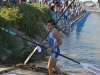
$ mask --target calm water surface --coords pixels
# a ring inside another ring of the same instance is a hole
[[[71,31],[70,35],[64,36],[63,36],[62,40],[63,38],[63,44],[61,46],[61,54],[65,54],[64,55],[73,59],[77,61],[87,63],[92,65],[98,68],[100,68],[100,13],[90,13],[90,14],[87,19],[85,23],[84,24],[84,25],[79,33],[80,34],[76,34],[76,27],[73,27],[73,31]],[[69,73],[71,75],[96,75],[86,70],[80,65],[74,62],[69,60],[62,57],[58,57],[60,58],[57,60],[61,60],[57,62],[59,63],[57,63],[59,67],[60,67],[62,71]]]

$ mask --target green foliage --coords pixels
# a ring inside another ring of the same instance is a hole
[[[21,52],[19,51],[19,47],[17,45],[17,40],[16,42],[15,37],[13,37],[6,33],[2,31],[1,33],[0,31],[0,55],[3,54],[7,55],[6,54],[6,50],[11,50],[13,58],[17,58],[21,57]]]
[[[6,52],[5,51],[5,50],[2,43],[2,37],[0,37],[0,55]],[[0,34],[0,36],[1,36],[1,35]]]
[[[34,3],[33,5],[29,4],[13,5],[15,4],[8,6],[10,7],[4,7],[1,13],[0,12],[0,16],[4,19],[2,22],[4,21],[3,25],[5,25],[9,27],[11,27],[11,26],[18,29],[19,30],[20,30],[26,33],[26,35],[28,35],[32,37],[34,37],[34,33],[35,34],[42,36],[46,31],[45,28],[44,28],[42,23],[46,23],[48,21],[46,20],[52,19],[52,17],[50,13],[49,7],[46,5],[41,5],[40,7],[40,4],[36,4]]]
[[[3,7],[2,11],[0,13],[0,27],[3,27],[9,29],[11,27],[15,28],[23,32],[30,37],[34,38],[36,34],[37,35],[42,36],[46,33],[45,27],[44,29],[43,23],[45,23],[46,25],[47,20],[52,19],[52,17],[50,13],[49,7],[46,5],[41,5],[40,7],[40,4],[18,4],[20,5],[16,4],[13,4],[7,7]],[[22,57],[19,48],[17,48],[17,44],[18,46],[17,42],[14,37],[13,37],[6,33],[2,31],[0,31],[0,54],[5,53],[6,49],[11,50],[13,54],[12,54],[14,58],[18,59],[18,58]]]

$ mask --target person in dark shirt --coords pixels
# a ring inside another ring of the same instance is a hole
[[[53,2],[52,1],[50,8],[53,13],[54,11],[55,6]]]

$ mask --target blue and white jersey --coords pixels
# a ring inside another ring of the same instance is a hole
[[[57,44],[57,41],[54,37],[53,39],[53,35],[52,37],[53,33],[56,29],[55,28],[49,33],[48,37],[49,43],[51,48]],[[57,56],[59,55],[51,51],[50,55],[55,58],[59,57]],[[58,47],[54,49],[55,52],[60,53],[60,48]]]

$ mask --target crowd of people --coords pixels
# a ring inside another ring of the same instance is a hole
[[[71,5],[69,9],[66,8],[70,5],[70,3],[72,2],[72,0],[40,0],[38,1],[40,4],[45,4],[48,5],[50,7],[51,12],[54,19],[57,20],[64,11],[67,9],[67,11],[65,13],[64,16],[63,16],[65,21],[67,21],[73,19],[73,17],[80,15],[80,13],[85,11],[85,8],[83,7],[83,5],[81,5],[79,2],[75,1]],[[29,2],[30,0],[27,0],[28,3],[35,3],[36,2],[36,0],[35,1],[31,0],[31,2]],[[32,1],[33,1],[33,2]]]
[[[39,0],[37,1],[41,4],[45,4],[49,6],[53,17],[56,21],[59,17],[59,15],[61,15],[66,9],[72,1],[73,0]],[[69,9],[68,8],[63,17],[65,18],[63,19],[67,21],[68,19],[71,20],[74,16],[78,16],[81,12],[85,11],[84,7],[78,2],[76,1],[74,1],[71,5]],[[34,3],[38,0],[22,0],[22,2],[27,3]],[[15,1],[16,0],[14,0],[14,1]]]
[[[54,18],[56,21],[60,13],[61,14],[62,13],[67,9],[67,10],[64,15],[64,20],[69,20],[67,19],[71,20],[74,16],[76,16],[80,15],[80,13],[85,11],[85,9],[79,2],[75,2],[72,4],[71,5],[69,9],[66,8],[70,5],[69,4],[73,1],[71,0],[66,0],[68,1],[62,0],[60,2],[58,1],[57,3],[57,0],[54,0],[49,4],[52,14],[56,16]]]

